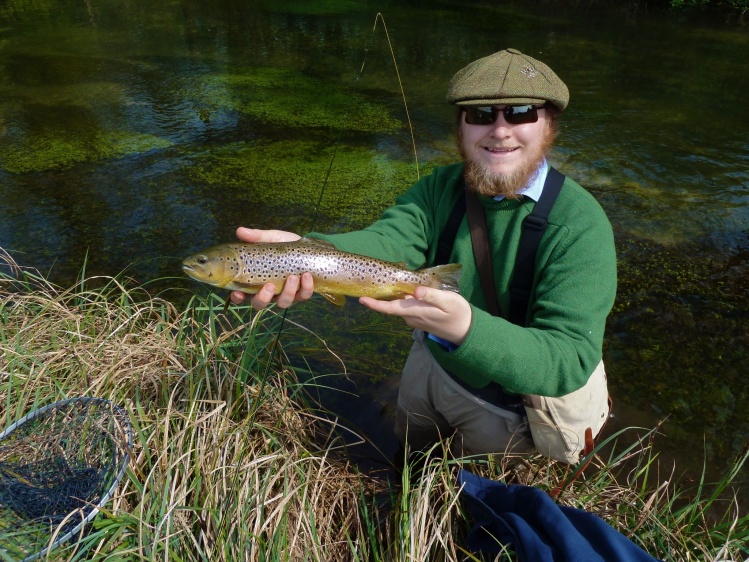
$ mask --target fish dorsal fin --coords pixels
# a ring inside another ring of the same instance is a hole
[[[328,293],[320,292],[319,294],[329,301],[333,304],[340,307],[344,306],[346,302],[346,297],[342,295],[336,295]]]
[[[310,238],[305,236],[298,240],[299,243],[306,244],[312,246],[317,246],[324,249],[329,249],[335,250],[336,248],[333,244],[325,240]]]

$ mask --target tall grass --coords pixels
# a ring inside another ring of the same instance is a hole
[[[8,255],[0,260],[0,309],[0,421],[4,427],[36,407],[66,397],[89,395],[106,398],[127,409],[134,428],[135,446],[126,479],[85,536],[49,555],[56,560],[264,561],[268,560],[361,561],[423,561],[514,560],[511,548],[494,557],[467,552],[464,539],[473,522],[462,509],[454,472],[463,466],[485,476],[553,490],[569,480],[570,470],[533,456],[506,458],[497,464],[473,459],[452,459],[438,446],[421,461],[419,471],[407,465],[398,479],[390,482],[358,473],[347,458],[340,435],[348,429],[316,414],[276,338],[284,318],[272,312],[256,313],[240,306],[223,310],[223,302],[215,296],[193,299],[183,311],[120,278],[84,278],[68,290],[55,287],[38,275],[15,266]],[[703,481],[693,490],[679,490],[672,482],[650,486],[658,464],[647,441],[639,440],[604,461],[598,454],[591,468],[561,493],[561,502],[596,512],[656,556],[670,560],[742,560],[749,557],[749,519],[733,504],[723,505],[725,493],[746,460],[745,454],[717,488]]]
[[[371,481],[355,473],[338,449],[330,423],[316,417],[294,399],[298,386],[292,371],[285,366],[274,340],[279,320],[275,315],[251,315],[247,309],[230,308],[226,317],[216,299],[193,300],[184,313],[178,313],[170,303],[150,297],[116,279],[88,279],[67,290],[57,290],[37,276],[27,274],[22,282],[4,276],[0,296],[0,401],[0,419],[4,426],[38,406],[69,396],[92,395],[106,398],[127,408],[136,433],[133,460],[106,518],[100,518],[82,542],[55,555],[71,559],[192,560],[345,560],[350,541],[360,541],[359,503],[375,489]]]

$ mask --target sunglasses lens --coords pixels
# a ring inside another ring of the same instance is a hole
[[[524,105],[520,106],[506,106],[503,112],[504,117],[507,122],[511,124],[518,124],[533,123],[538,121],[538,115],[537,108],[532,105]]]
[[[467,107],[465,110],[465,123],[472,125],[488,125],[494,123],[497,118],[497,111],[492,107]]]
[[[533,123],[538,121],[538,108],[532,105],[510,105],[501,110],[507,123],[515,125],[518,124]],[[469,107],[465,108],[465,123],[472,125],[489,125],[496,122],[500,110],[490,106],[485,107]]]

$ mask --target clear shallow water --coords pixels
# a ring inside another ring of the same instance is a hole
[[[123,270],[158,289],[174,287],[173,299],[204,290],[181,276],[179,259],[207,245],[233,240],[237,225],[339,231],[366,225],[417,177],[410,133],[391,53],[378,12],[383,13],[408,102],[421,174],[456,157],[452,137],[453,110],[443,100],[451,74],[474,59],[510,45],[548,62],[567,83],[572,95],[552,162],[594,192],[614,224],[620,260],[620,292],[608,328],[605,353],[615,404],[613,427],[651,426],[668,415],[657,447],[695,475],[704,461],[718,473],[746,445],[749,428],[744,413],[747,402],[749,219],[749,33],[720,19],[603,7],[569,8],[557,3],[369,2],[204,2],[6,1],[0,10],[0,245],[24,265],[36,267],[64,285],[77,277],[85,261],[87,274],[115,275]],[[350,392],[334,406],[387,451],[391,447],[390,410],[409,336],[403,326],[365,312],[353,302],[340,312],[321,301],[294,310],[290,316],[316,330],[345,361],[352,380],[326,376]],[[338,373],[339,367],[326,363],[319,370]],[[311,211],[323,193],[319,216]]]

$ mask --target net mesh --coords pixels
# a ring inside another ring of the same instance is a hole
[[[56,537],[57,544],[78,530],[96,511],[101,502],[105,501],[118,480],[127,461],[130,438],[129,422],[124,411],[101,399],[75,399],[57,403],[32,413],[9,428],[0,437],[0,549],[18,559],[29,559]]]

